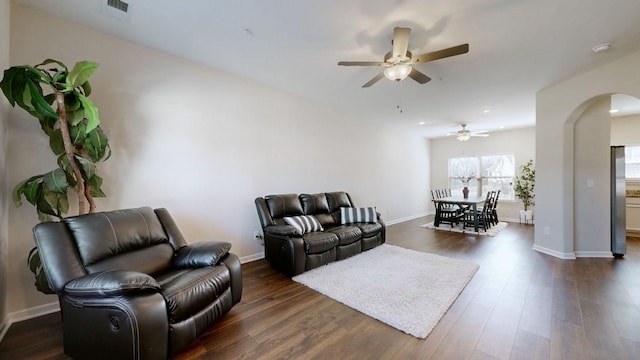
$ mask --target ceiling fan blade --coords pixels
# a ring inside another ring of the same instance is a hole
[[[408,47],[409,37],[411,29],[407,28],[395,27],[394,32],[392,43],[393,47],[392,54],[393,58],[397,58],[401,59],[405,57],[407,52]]]
[[[387,66],[388,64],[384,62],[368,61],[340,61],[339,60],[338,65],[347,66]]]
[[[412,69],[408,76],[414,80],[421,84],[425,84],[431,80],[431,78],[419,71],[414,68],[412,68]]]
[[[467,53],[469,50],[469,45],[467,44],[460,45],[420,55],[417,56],[412,59],[412,63],[421,63],[458,55]]]
[[[483,133],[473,133],[471,134],[470,135],[470,136],[477,137],[487,137],[491,134]]]
[[[384,77],[384,73],[380,73],[375,77],[373,78],[362,86],[364,88],[370,87],[371,86]]]

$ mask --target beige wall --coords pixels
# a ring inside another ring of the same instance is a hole
[[[627,116],[611,117],[611,145],[631,145],[640,146],[640,115],[631,115]]]
[[[534,238],[534,249],[562,258],[575,258],[576,252],[574,230],[575,216],[574,205],[575,177],[574,170],[590,167],[589,161],[575,159],[575,146],[576,140],[574,130],[575,124],[592,102],[600,96],[618,93],[640,97],[640,73],[637,68],[640,61],[640,52],[636,52],[606,65],[567,80],[538,92],[536,99],[536,157],[537,161],[536,176],[537,195],[536,200],[537,214]],[[589,215],[579,222],[597,224],[603,227],[607,226],[609,220],[600,216]],[[610,240],[609,236],[602,238],[593,238],[591,242],[601,248],[606,247]],[[604,193],[609,191],[605,183],[596,183],[591,191],[595,193]],[[609,131],[597,135],[609,139]],[[609,152],[608,148],[601,152]],[[587,130],[597,132],[597,129]]]
[[[601,239],[610,239],[610,135],[610,120],[611,96],[603,96],[593,101],[574,125],[575,151],[575,163],[583,165],[575,168],[574,179],[574,228],[575,240],[574,248],[576,255],[581,257],[606,256],[610,254],[610,243]]]
[[[0,95],[0,341],[6,329],[7,321],[7,309],[6,305],[7,295],[7,263],[8,219],[7,212],[10,200],[10,196],[8,196],[7,176],[8,168],[6,164],[7,142],[8,103],[3,95]],[[9,67],[9,48],[10,10],[11,5],[9,0],[0,0],[0,69],[3,70]]]
[[[120,39],[14,4],[11,13],[11,64],[35,64],[50,56],[71,65],[80,60],[92,60],[102,64],[92,79],[92,98],[99,108],[103,127],[112,142],[113,156],[99,168],[109,197],[98,201],[98,210],[148,205],[168,208],[190,242],[205,240],[223,240],[233,243],[232,251],[247,260],[261,256],[264,249],[253,239],[253,231],[260,228],[253,201],[255,197],[273,193],[293,193],[344,190],[350,192],[356,205],[377,206],[387,222],[426,214],[429,152],[428,142],[407,128],[348,116],[287,93]],[[31,229],[36,223],[35,210],[27,205],[9,212],[10,259],[9,264],[9,312],[21,313],[56,301],[55,297],[39,295],[34,289],[32,277],[25,265],[27,253],[32,246]],[[8,163],[12,170],[9,181],[11,185],[26,177],[49,170],[54,163],[38,124],[22,110],[11,112]]]
[[[519,167],[531,159],[535,160],[535,128],[531,127],[513,130],[492,132],[489,137],[474,137],[465,142],[458,141],[453,137],[440,138],[431,140],[431,180],[432,188],[439,188],[448,187],[448,159],[454,157],[499,154],[514,154],[517,175]],[[522,205],[520,201],[499,200],[498,210],[499,218],[512,221],[518,221]],[[434,213],[434,207],[430,206],[429,211]]]

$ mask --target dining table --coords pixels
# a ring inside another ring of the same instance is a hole
[[[480,196],[470,196],[466,197],[460,196],[452,196],[448,197],[445,197],[432,200],[436,205],[436,212],[434,220],[434,226],[439,227],[441,220],[441,211],[443,207],[447,205],[453,205],[458,206],[462,210],[470,207],[472,210],[474,221],[474,231],[478,233],[478,227],[479,225],[477,209],[478,204],[482,204],[486,201],[486,197]]]

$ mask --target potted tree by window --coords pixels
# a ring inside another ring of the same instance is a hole
[[[70,70],[60,61],[48,59],[35,66],[14,66],[5,70],[0,88],[12,106],[18,105],[38,120],[44,133],[49,139],[50,150],[57,156],[55,168],[47,173],[33,176],[17,184],[13,191],[13,202],[20,207],[23,198],[34,206],[41,221],[63,218],[69,208],[68,192],[73,191],[77,193],[79,215],[95,212],[96,205],[93,198],[106,196],[101,189],[103,179],[97,175],[96,166],[99,161],[108,159],[111,153],[108,140],[101,128],[97,107],[88,97],[92,91],[88,79],[98,67],[97,63],[86,61],[80,61]],[[52,293],[42,268],[37,248],[33,248],[29,254],[28,265],[36,277],[36,288],[43,293]]]
[[[520,175],[516,177],[514,189],[515,196],[522,201],[524,208],[525,209],[520,211],[520,218],[526,222],[532,220],[532,210],[529,208],[534,205],[534,199],[535,195],[534,191],[535,183],[535,170],[533,160],[529,160],[526,164],[520,167]]]

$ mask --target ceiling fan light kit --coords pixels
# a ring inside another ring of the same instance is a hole
[[[409,65],[403,64],[398,64],[387,68],[384,70],[384,74],[387,79],[395,81],[400,81],[405,79],[409,75],[413,68]]]
[[[462,54],[469,52],[469,44],[464,44],[436,51],[423,54],[413,57],[411,52],[408,49],[409,37],[411,29],[407,28],[395,27],[394,30],[392,44],[392,51],[386,54],[383,61],[340,61],[337,65],[346,66],[369,66],[386,67],[384,71],[363,85],[362,87],[369,87],[384,77],[394,81],[400,81],[408,77],[421,84],[429,82],[431,78],[416,69],[412,65],[436,60]]]
[[[457,131],[457,134],[456,139],[459,141],[463,142],[467,141],[472,137],[485,137],[489,136],[489,134],[485,132],[487,131],[472,132],[466,129],[466,124],[460,124],[462,128],[462,129]]]

